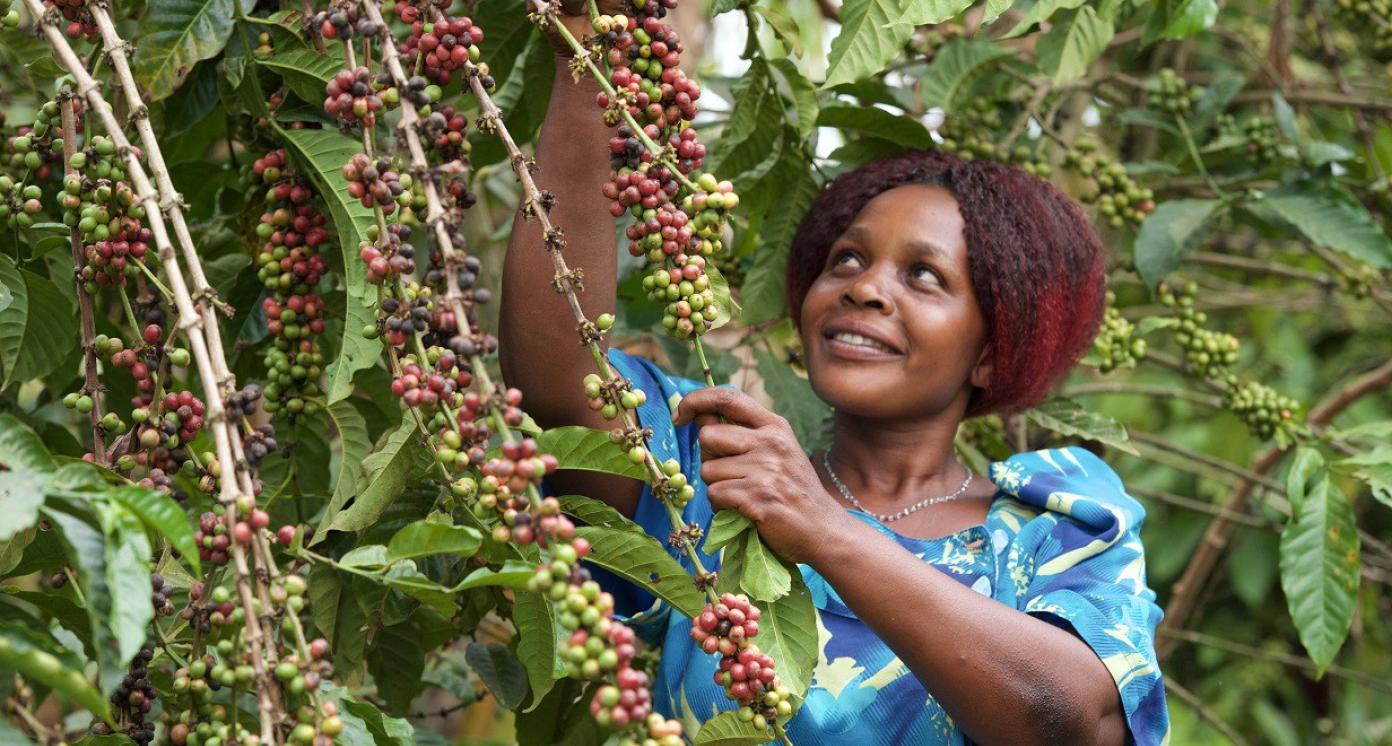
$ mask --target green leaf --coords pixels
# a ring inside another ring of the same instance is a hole
[[[909,117],[897,115],[873,106],[857,106],[842,104],[834,104],[821,109],[817,121],[818,126],[864,132],[879,138],[891,141],[904,147],[925,149],[933,147],[934,142],[930,133],[921,123]]]
[[[920,99],[926,108],[940,107],[949,114],[957,110],[958,100],[976,77],[991,69],[1005,58],[1013,56],[1014,51],[989,40],[956,37],[943,46],[924,70],[921,79]]]
[[[1272,109],[1274,118],[1283,137],[1292,144],[1299,144],[1302,140],[1297,123],[1295,111],[1280,93],[1279,91],[1272,91],[1271,96]]]
[[[1049,74],[1055,83],[1064,83],[1083,77],[1092,63],[1105,51],[1114,34],[1112,22],[1099,17],[1091,6],[1086,6],[1070,13],[1036,43],[1036,54],[1040,69]]]
[[[800,572],[794,572],[790,591],[779,600],[761,606],[759,646],[774,659],[780,679],[795,698],[804,698],[809,687],[818,652],[818,638],[816,612],[809,592],[804,583]]]
[[[1292,514],[1298,514],[1301,504],[1310,488],[1314,487],[1318,479],[1323,478],[1325,474],[1325,461],[1320,452],[1314,448],[1302,446],[1298,448],[1286,476],[1286,485],[1287,497],[1290,502]]]
[[[341,701],[342,708],[363,721],[373,738],[372,742],[378,746],[415,746],[415,730],[409,721],[401,718],[387,716],[374,705],[369,702],[359,701],[348,696],[344,696]]]
[[[753,527],[752,521],[736,510],[730,509],[716,511],[706,532],[702,549],[708,554],[714,554],[716,550],[728,545],[747,530]]]
[[[1359,541],[1352,508],[1347,498],[1325,472],[1307,491],[1297,513],[1292,516],[1282,533],[1280,543],[1281,582],[1290,612],[1302,642],[1321,676],[1341,647],[1351,625],[1360,578]]]
[[[781,149],[778,145],[783,129],[784,105],[771,76],[767,62],[761,57],[755,57],[749,69],[732,89],[734,106],[729,118],[705,163],[705,170],[735,183],[739,192],[744,193],[777,164]]]
[[[459,558],[472,557],[478,550],[483,538],[478,531],[470,527],[448,525],[427,520],[421,520],[408,524],[392,536],[387,548],[388,562],[394,562],[401,559],[411,559],[438,554],[449,554]]]
[[[695,617],[704,606],[704,598],[692,584],[691,577],[677,561],[671,557],[657,540],[645,534],[594,526],[576,527],[575,535],[589,540],[591,550],[585,561],[609,570],[668,602],[676,609],[688,617]]]
[[[375,364],[382,351],[380,342],[364,338],[362,330],[375,321],[377,289],[367,281],[365,265],[357,258],[358,250],[374,220],[372,211],[348,194],[348,184],[341,176],[342,165],[363,148],[359,141],[330,129],[283,130],[282,136],[300,158],[309,164],[308,173],[329,209],[338,237],[343,266],[338,271],[347,289],[341,344],[338,358],[327,366],[326,402],[331,404],[344,399],[353,393],[353,374]]]
[[[639,479],[645,479],[646,473],[642,464],[636,464],[630,460],[626,450],[610,441],[608,431],[578,426],[566,426],[545,430],[538,439],[539,452],[552,454],[558,460],[558,468],[600,472]]]
[[[983,17],[983,23],[989,23],[993,21],[1013,6],[1015,0],[987,0]]]
[[[130,661],[145,643],[148,627],[154,619],[150,598],[149,561],[151,549],[142,524],[135,514],[116,503],[106,503],[99,508],[104,539],[106,581],[111,595],[111,605],[108,624],[119,645],[118,654],[120,661]]]
[[[518,632],[516,655],[523,665],[532,695],[533,706],[537,705],[564,672],[557,654],[557,637],[559,629],[555,618],[554,605],[546,600],[542,593],[526,590],[515,590],[512,620]]]
[[[338,566],[345,568],[379,568],[390,564],[386,546],[378,544],[357,546],[343,555],[337,562]]]
[[[413,560],[402,560],[390,566],[382,578],[386,585],[422,602],[446,618],[451,617],[459,610],[450,590],[421,573]]]
[[[333,422],[339,437],[338,443],[340,454],[339,469],[334,485],[333,493],[325,514],[338,512],[347,501],[359,493],[366,483],[364,467],[364,460],[372,450],[372,443],[368,435],[366,420],[356,406],[346,399],[327,406],[325,411]]]
[[[780,91],[785,93],[793,103],[796,117],[796,129],[800,140],[806,140],[815,129],[819,108],[816,86],[800,72],[793,61],[785,58],[770,60],[771,70],[781,82]]]
[[[505,562],[503,566],[497,569],[486,567],[482,567],[475,570],[453,587],[452,592],[457,593],[473,588],[487,586],[506,586],[515,589],[522,589],[527,587],[527,582],[535,572],[534,566],[526,562],[513,560]]]
[[[1054,13],[1060,10],[1075,9],[1085,4],[1086,0],[1037,0],[1028,10],[1012,29],[1003,38],[1011,38],[1020,36],[1027,32],[1037,25],[1050,19]]]
[[[192,528],[185,512],[170,496],[148,489],[134,486],[116,488],[107,493],[109,497],[120,503],[133,513],[146,527],[167,539],[172,547],[190,564],[197,575],[201,575],[201,566]]]
[[[403,492],[430,462],[431,457],[428,449],[417,438],[418,428],[409,411],[403,411],[401,424],[386,439],[381,449],[364,459],[365,485],[360,494],[347,500],[337,512],[326,511],[320,523],[313,544],[322,541],[330,530],[359,531],[374,524],[383,511]]]
[[[840,7],[841,31],[832,42],[828,62],[828,70],[823,89],[854,81],[881,71],[889,61],[898,55],[913,33],[912,25],[894,23],[903,13],[902,0],[846,0]]]
[[[1140,455],[1130,443],[1124,426],[1107,415],[1085,409],[1078,402],[1062,397],[1054,397],[1023,413],[1034,424],[1063,435],[1099,442],[1132,455]]]
[[[1157,0],[1150,4],[1151,12],[1143,31],[1142,42],[1145,46],[1163,39],[1181,39],[1208,28],[1213,24],[1217,17],[1218,7],[1216,0]]]
[[[642,527],[624,516],[618,511],[600,500],[577,495],[558,496],[563,512],[589,525],[633,531],[643,533]]]
[[[346,66],[341,54],[324,53],[305,47],[298,47],[276,52],[273,56],[257,61],[260,65],[279,74],[299,97],[310,103],[322,102],[326,96],[326,87],[329,81]]]
[[[419,627],[413,620],[380,628],[374,637],[368,656],[369,670],[377,684],[378,693],[387,705],[388,712],[404,715],[420,687],[421,675],[424,669],[424,658]]]
[[[310,608],[317,630],[331,644],[336,668],[345,678],[355,672],[362,661],[367,632],[365,628],[366,616],[339,571],[327,565],[313,563],[309,577]]]
[[[494,695],[505,709],[515,709],[520,705],[528,690],[527,672],[516,655],[505,646],[494,643],[473,642],[466,647],[466,658],[472,670]]]
[[[763,349],[755,349],[758,372],[764,381],[765,390],[772,399],[775,411],[789,422],[800,443],[806,448],[814,450],[829,445],[830,433],[827,424],[832,410],[817,397],[808,381],[797,374],[792,368]]]
[[[791,571],[763,542],[756,532],[750,532],[745,540],[739,584],[754,600],[766,602],[775,601],[788,593],[791,587]]]
[[[801,57],[804,52],[803,45],[798,27],[795,21],[782,10],[773,7],[761,5],[754,5],[753,10],[765,19],[774,33],[790,54],[795,57]]]
[[[1135,242],[1134,259],[1138,274],[1148,287],[1153,288],[1178,265],[1179,258],[1193,249],[1206,237],[1224,208],[1222,201],[1206,199],[1181,199],[1162,202],[1143,222]]]
[[[45,499],[45,483],[42,476],[33,472],[19,471],[0,472],[0,502],[4,507],[0,512],[0,542],[8,542],[11,538],[37,524],[39,510]]]
[[[223,50],[230,36],[237,16],[251,13],[255,5],[254,0],[148,0],[141,23],[141,34],[133,65],[133,72],[138,82],[156,100],[166,97],[176,89],[197,62],[214,57]]]
[[[1333,249],[1358,261],[1380,268],[1392,267],[1392,244],[1381,227],[1368,211],[1356,198],[1334,183],[1326,181],[1286,184],[1266,192],[1259,199],[1244,205],[1262,219],[1278,224],[1288,224],[1313,243]]]
[[[1376,500],[1392,508],[1392,446],[1382,445],[1371,451],[1361,453],[1334,463],[1333,467],[1341,471],[1346,471],[1367,484]]]
[[[85,678],[80,669],[69,667],[49,650],[49,646],[31,630],[14,622],[0,623],[0,670],[13,671],[55,690],[114,726],[106,697]],[[52,641],[52,649],[61,647],[56,641]],[[148,606],[148,588],[145,597]]]
[[[752,722],[744,722],[739,719],[739,712],[731,710],[719,713],[702,724],[694,740],[695,746],[755,746],[769,742],[768,730],[755,728]]]
[[[973,4],[974,0],[908,0],[904,4],[904,12],[892,23],[897,24],[907,24],[911,26],[932,25],[940,24],[953,18]]]
[[[715,299],[717,314],[716,319],[710,323],[709,329],[717,329],[729,323],[741,310],[739,305],[734,299],[728,282],[721,271],[712,263],[706,267],[706,273],[709,278],[709,288]]]
[[[46,518],[60,529],[70,565],[74,567],[84,593],[100,675],[102,690],[109,694],[118,687],[126,672],[130,658],[120,658],[119,644],[111,628],[113,590],[109,584],[106,563],[107,547],[103,533],[76,516],[59,510],[51,503],[42,509]],[[152,610],[149,601],[150,589],[147,581],[139,597],[146,602],[146,609]]]
[[[753,266],[747,274],[741,290],[744,306],[740,321],[746,325],[759,324],[785,315],[787,306],[786,289],[786,265],[792,239],[799,224],[819,190],[808,163],[798,154],[786,160],[775,173],[786,176],[779,208],[766,217],[760,232],[759,248],[755,252]]]
[[[12,302],[0,314],[0,362],[4,375],[2,388],[16,381],[25,381],[46,376],[65,360],[78,344],[78,320],[70,301],[49,279],[31,272],[17,269],[11,257],[4,255],[0,260],[0,281],[12,293]]]

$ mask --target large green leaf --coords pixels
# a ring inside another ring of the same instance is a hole
[[[0,670],[15,672],[53,689],[113,725],[106,697],[85,678],[80,669],[68,665],[52,651],[63,649],[56,641],[42,639],[37,632],[14,622],[0,623]]]
[[[381,342],[363,337],[363,329],[374,322],[377,299],[376,287],[367,281],[365,265],[358,259],[358,251],[374,221],[373,212],[348,194],[348,183],[342,178],[341,169],[355,153],[361,152],[362,146],[359,141],[330,129],[284,130],[283,136],[288,145],[310,166],[307,170],[328,207],[337,233],[343,265],[339,271],[347,291],[339,357],[327,366],[328,385],[325,396],[330,405],[353,394],[353,376],[357,372],[373,365],[382,353]]]
[[[135,486],[125,486],[110,491],[108,495],[133,513],[144,525],[169,541],[171,546],[181,554],[184,560],[190,563],[196,575],[201,575],[201,566],[192,528],[185,512],[170,496],[148,489]]]
[[[7,542],[20,533],[34,526],[37,522],[39,510],[45,499],[45,484],[42,475],[33,472],[21,471],[0,471],[0,502],[4,507],[0,512],[0,542]]]
[[[278,52],[270,57],[259,61],[260,65],[279,74],[296,94],[310,103],[322,102],[326,96],[326,84],[346,65],[340,54],[325,54],[309,48],[300,47]]]
[[[893,23],[898,24],[907,24],[911,26],[934,25],[942,23],[953,18],[973,4],[974,0],[908,0],[904,4],[904,9],[902,13]]]
[[[518,634],[516,653],[525,670],[532,694],[532,702],[535,707],[564,672],[557,654],[557,636],[559,629],[555,616],[554,605],[546,600],[541,593],[528,590],[515,590],[512,620]]]
[[[606,569],[638,585],[655,596],[667,601],[677,610],[688,617],[695,617],[704,606],[704,598],[692,583],[691,576],[666,551],[656,540],[645,534],[594,526],[584,526],[576,528],[576,534],[590,542],[591,550],[585,561]]]
[[[372,743],[378,746],[415,746],[415,730],[409,721],[401,718],[387,716],[371,703],[357,700],[345,695],[341,701],[342,709],[362,720],[372,737]]]
[[[1308,485],[1298,511],[1291,517],[1281,535],[1280,548],[1281,583],[1291,615],[1303,644],[1322,675],[1341,647],[1351,625],[1360,578],[1360,543],[1351,506],[1346,496],[1330,479],[1328,473],[1321,471]]]
[[[775,59],[770,61],[771,66],[770,70],[781,83],[779,89],[793,102],[798,136],[799,141],[806,140],[815,129],[819,106],[815,84],[802,74],[793,61],[788,59]]]
[[[541,452],[553,455],[558,460],[558,468],[601,472],[645,480],[646,472],[642,464],[636,464],[630,460],[626,450],[610,441],[608,431],[578,426],[566,426],[545,430],[538,439],[538,447]]]
[[[818,126],[829,127],[862,132],[910,148],[926,149],[933,147],[934,142],[927,128],[911,117],[897,115],[873,106],[858,106],[843,104],[837,104],[821,108],[817,122]]]
[[[421,675],[424,669],[424,657],[419,626],[413,621],[383,627],[377,631],[368,654],[368,667],[378,687],[378,695],[386,702],[388,712],[404,715],[420,687]]]
[[[83,590],[99,668],[102,691],[110,695],[119,686],[126,672],[130,658],[120,658],[120,644],[112,631],[110,622],[113,612],[112,589],[109,584],[106,563],[107,547],[103,533],[80,518],[57,509],[51,504],[43,508],[44,517],[61,530],[69,564],[74,567]],[[150,589],[147,581],[139,596],[145,603],[146,609],[153,610],[149,603]]]
[[[214,57],[226,46],[237,16],[251,13],[255,5],[255,0],[148,0],[140,26],[141,34],[132,69],[138,82],[156,100],[166,97],[178,87],[197,62]]]
[[[1375,499],[1392,508],[1392,446],[1382,445],[1373,450],[1357,454],[1334,463],[1332,467],[1341,471],[1347,471],[1368,485]]]
[[[693,743],[697,746],[755,746],[769,742],[768,731],[755,728],[752,723],[740,720],[738,711],[725,711],[705,721],[696,735]]]
[[[756,531],[750,531],[745,534],[739,584],[756,601],[768,602],[775,601],[788,593],[791,586],[791,575],[797,572],[795,567],[792,571],[761,541]]]
[[[473,588],[487,586],[507,586],[515,590],[526,588],[528,580],[535,574],[534,566],[526,562],[513,560],[505,562],[503,566],[497,569],[489,567],[481,567],[472,572],[452,588],[452,592],[457,593]]]
[[[409,411],[404,411],[401,423],[386,439],[381,448],[364,459],[365,486],[355,498],[351,497],[335,512],[326,511],[316,533],[315,542],[322,541],[330,530],[359,531],[374,524],[381,514],[431,462],[429,450],[419,441],[417,424]]]
[[[1015,54],[1012,50],[989,40],[957,37],[945,44],[936,54],[923,73],[920,92],[920,97],[925,107],[939,107],[950,113],[956,110],[959,98],[977,76],[989,70],[1005,58]]]
[[[1209,199],[1181,199],[1162,202],[1143,222],[1135,241],[1134,260],[1138,274],[1148,287],[1153,288],[1178,265],[1179,258],[1193,249],[1206,237],[1224,208],[1223,201]]]
[[[748,70],[732,89],[734,107],[727,122],[706,163],[706,169],[722,178],[732,180],[741,194],[770,171],[778,162],[780,150],[779,139],[783,133],[782,125],[785,108],[766,63],[762,57],[756,57]]]
[[[471,527],[450,525],[423,520],[408,524],[392,536],[387,548],[388,561],[393,562],[402,559],[410,559],[438,554],[448,554],[465,559],[476,553],[482,541],[482,535]]]
[[[753,527],[752,521],[736,510],[726,509],[715,512],[709,527],[706,531],[702,548],[707,554],[714,554],[716,550],[728,545],[745,532]]]
[[[1268,222],[1290,225],[1310,241],[1342,253],[1358,261],[1380,268],[1392,267],[1392,243],[1380,225],[1357,199],[1336,184],[1326,181],[1289,183],[1263,193],[1260,198],[1245,206]]]
[[[1181,39],[1210,27],[1216,19],[1218,11],[1217,0],[1157,0],[1149,4],[1152,11],[1143,30],[1142,42],[1147,45],[1162,39]]]
[[[339,467],[330,504],[335,511],[365,486],[364,460],[372,450],[372,442],[368,435],[366,420],[356,406],[350,400],[343,400],[327,406],[325,410],[333,422],[339,437],[338,444],[340,455]]]
[[[37,434],[26,424],[12,415],[5,413],[0,415],[0,467],[10,471],[27,471],[47,474],[57,469],[57,464]]]
[[[780,679],[794,697],[803,698],[810,684],[812,671],[817,659],[818,641],[816,610],[800,573],[793,572],[790,591],[777,601],[761,605],[759,644],[762,650],[774,659]]]
[[[763,378],[766,391],[773,401],[775,412],[787,419],[802,446],[812,450],[824,447],[830,443],[830,429],[826,426],[831,413],[830,408],[816,396],[809,382],[801,377],[790,367],[765,350],[756,349],[756,357],[759,373]]]
[[[1077,402],[1063,397],[1054,397],[1023,413],[1031,421],[1037,425],[1060,434],[1099,442],[1132,455],[1140,455],[1131,444],[1124,426],[1105,414],[1087,409]]]
[[[1091,6],[1085,6],[1068,14],[1037,42],[1036,49],[1037,58],[1040,69],[1049,74],[1055,83],[1064,83],[1080,78],[1085,75],[1089,67],[1106,49],[1114,34],[1112,22],[1100,17]]]
[[[362,660],[367,635],[365,614],[354,598],[352,590],[339,571],[330,566],[316,563],[312,565],[309,577],[310,608],[316,627],[324,638],[330,642],[336,668],[345,677],[355,672]]]
[[[625,517],[618,511],[600,500],[578,495],[558,496],[563,512],[578,519],[584,524],[639,532],[643,532],[641,526]]]
[[[832,42],[828,62],[828,73],[823,89],[854,81],[879,72],[899,53],[912,34],[913,25],[895,23],[904,11],[903,0],[846,0],[840,7],[841,31]]]
[[[0,255],[0,281],[12,294],[12,301],[0,314],[0,366],[3,370],[3,388],[15,382],[45,377],[69,356],[78,344],[78,321],[71,302],[49,279],[25,270],[18,270],[9,255]]]
[[[1086,0],[1038,0],[1027,10],[1016,24],[1004,37],[1011,38],[1023,35],[1039,24],[1048,20],[1058,11],[1062,10],[1075,9],[1085,4]]]
[[[747,274],[742,289],[743,309],[740,322],[747,325],[759,324],[786,314],[786,269],[788,254],[796,229],[819,190],[810,165],[799,155],[792,155],[774,173],[786,176],[776,209],[765,218],[761,231],[759,246],[755,253],[753,266]]]
[[[140,519],[133,513],[118,503],[108,503],[100,506],[105,552],[104,567],[111,596],[111,606],[108,620],[109,626],[119,645],[119,658],[127,662],[137,654],[145,643],[149,626],[154,618],[150,595],[151,591],[148,562],[151,555],[151,548]]]
[[[507,709],[515,709],[520,705],[528,690],[528,682],[527,671],[516,655],[505,646],[494,643],[473,642],[466,647],[466,658],[472,670],[496,697],[500,705]]]

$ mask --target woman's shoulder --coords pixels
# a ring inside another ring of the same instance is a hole
[[[1126,492],[1121,479],[1109,465],[1089,450],[1076,446],[1021,452],[989,465],[988,476],[1017,508],[1056,518],[1065,516],[1101,538],[1112,537],[1139,529],[1145,518],[1144,508]]]

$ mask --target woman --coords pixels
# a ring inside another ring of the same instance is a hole
[[[989,479],[973,474],[954,457],[953,438],[963,417],[1022,409],[1037,403],[1087,349],[1103,311],[1104,251],[1079,207],[1056,189],[1013,167],[910,152],[862,167],[835,180],[815,201],[797,233],[789,258],[788,291],[813,390],[834,409],[833,446],[808,456],[785,421],[740,392],[673,377],[645,359],[610,350],[610,364],[648,395],[638,414],[658,459],[677,458],[688,475],[700,474],[685,520],[707,526],[715,509],[736,509],[753,520],[768,547],[800,568],[818,611],[819,658],[805,703],[786,727],[794,744],[1165,743],[1169,722],[1152,637],[1161,613],[1146,585],[1139,531],[1144,514],[1105,463],[1079,447],[1023,453],[991,465]],[[541,425],[611,426],[588,407],[579,383],[595,362],[577,343],[570,308],[547,288],[552,272],[537,226],[516,221],[505,266],[501,328],[504,374],[527,393],[529,410]],[[539,183],[559,198],[551,217],[567,231],[566,262],[585,271],[582,305],[590,319],[615,307],[616,242],[599,186],[608,178],[607,130],[594,104],[597,87],[589,79],[573,82],[562,59],[538,147]],[[653,693],[656,709],[695,728],[715,712],[733,707],[712,679],[717,661],[689,639],[690,621],[630,586],[614,590],[620,606],[647,635],[665,645]],[[637,479],[562,471],[550,481],[552,490],[601,498],[663,540],[671,530],[665,510]],[[585,22],[567,19],[578,35]]]

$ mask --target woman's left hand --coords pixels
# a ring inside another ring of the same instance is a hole
[[[684,396],[672,418],[678,427],[694,420],[700,425],[698,436],[702,458],[700,476],[706,482],[709,499],[716,510],[732,508],[754,521],[764,542],[780,557],[791,562],[808,563],[814,547],[825,541],[829,528],[846,513],[826,490],[787,421],[735,389],[717,387],[696,390]],[[727,422],[717,422],[722,415]]]

